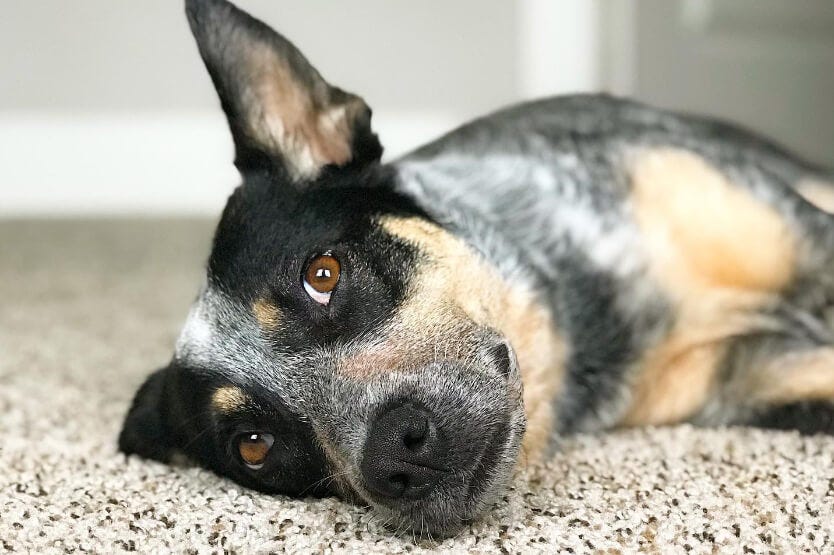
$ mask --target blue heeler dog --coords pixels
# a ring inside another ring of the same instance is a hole
[[[177,452],[252,489],[291,495],[335,495],[370,506],[395,528],[448,535],[491,505],[521,457],[525,463],[546,456],[560,435],[622,427],[690,422],[702,425],[749,425],[834,434],[834,175],[742,129],[713,120],[684,116],[605,96],[569,96],[524,104],[478,119],[398,160],[380,163],[382,148],[371,127],[371,111],[361,98],[328,84],[288,40],[224,0],[187,0],[187,16],[229,122],[243,183],[231,195],[216,232],[205,279],[168,366],[152,374],[137,394],[119,441],[122,451],[164,461]]]

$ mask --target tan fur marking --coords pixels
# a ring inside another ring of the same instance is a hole
[[[524,384],[523,396],[528,423],[523,445],[526,462],[536,460],[547,446],[552,430],[552,404],[562,380],[566,351],[565,340],[556,332],[551,316],[537,301],[531,291],[506,281],[462,241],[437,226],[421,219],[386,217],[381,223],[388,232],[417,246],[423,256],[408,298],[379,342],[352,359],[343,361],[340,372],[360,378],[379,372],[416,368],[438,358],[462,359],[476,355],[472,351],[477,342],[475,325],[486,326],[504,333],[515,351]]]
[[[756,372],[756,383],[752,389],[751,395],[755,400],[773,404],[788,403],[805,400],[825,400],[834,401],[834,348],[829,347],[802,352],[791,353],[773,360],[760,372]]]
[[[633,203],[636,221],[643,232],[649,263],[649,274],[672,304],[675,315],[675,325],[668,335],[647,351],[637,366],[638,372],[632,387],[632,402],[621,423],[625,425],[668,424],[690,417],[701,408],[712,392],[716,370],[722,359],[727,338],[752,329],[761,319],[755,313],[792,280],[796,254],[795,241],[782,219],[773,209],[731,183],[719,172],[694,154],[679,150],[663,149],[641,154],[632,167]]]
[[[223,386],[214,391],[211,399],[211,403],[215,410],[227,414],[244,407],[249,401],[245,393],[239,388],[231,386]]]
[[[252,303],[252,311],[261,327],[268,330],[275,330],[281,325],[281,313],[278,307],[264,299],[259,299]]]
[[[830,213],[834,213],[834,183],[812,178],[802,179],[797,185],[796,189],[805,199],[822,210]]]
[[[336,95],[332,93],[330,87],[312,67],[307,68],[311,73],[312,87],[300,81],[286,61],[275,53],[269,45],[260,45],[253,50],[250,74],[256,76],[252,91],[254,98],[249,100],[250,113],[246,119],[249,123],[249,133],[260,142],[269,146],[287,162],[293,175],[299,178],[313,178],[322,166],[329,164],[342,165],[350,161],[352,154],[353,122],[366,106],[361,99],[351,94]],[[340,102],[335,102],[336,96]]]
[[[744,333],[753,328],[767,325],[766,318],[757,315],[752,311],[767,301],[769,296],[724,290],[705,297],[699,305],[679,305],[678,322],[670,334],[644,353],[631,388],[631,404],[620,424],[624,426],[655,425],[671,424],[691,417],[705,404],[714,391],[716,376],[726,352],[727,338]]]
[[[693,415],[707,400],[712,390],[715,374],[722,351],[718,345],[712,344],[697,346],[678,346],[674,340],[660,346],[647,356],[648,360],[633,391],[631,409],[621,423],[625,426],[660,425],[675,423]]]
[[[742,188],[731,183],[720,172],[692,153],[671,149],[662,149],[644,153],[637,158],[632,168],[633,200],[637,222],[644,231],[654,269],[664,283],[679,292],[690,291],[697,296],[705,288],[732,288],[774,291],[786,286],[792,278],[796,253],[794,238],[777,212]]]

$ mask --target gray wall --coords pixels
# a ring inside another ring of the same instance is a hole
[[[634,40],[635,46],[632,94],[654,104],[719,116],[739,122],[777,140],[805,157],[834,167],[834,0],[804,0],[796,2],[781,0],[641,0],[636,3]]]
[[[278,29],[299,46],[330,82],[363,96],[374,110],[374,124],[390,156],[401,153],[474,116],[528,97],[604,88],[666,107],[715,115],[734,120],[765,133],[807,157],[834,166],[834,0],[822,0],[424,0],[237,0],[239,5]],[[218,213],[237,177],[231,164],[231,142],[214,93],[187,27],[181,0],[7,0],[0,17],[0,214]]]
[[[305,52],[328,80],[364,96],[375,109],[449,112],[475,115],[518,98],[516,22],[515,3],[502,0],[406,1],[372,0],[337,2],[326,0],[240,0],[237,4],[276,27]],[[0,111],[65,111],[72,112],[191,110],[215,109],[216,100],[189,33],[181,2],[177,0],[21,0],[4,3],[0,26]]]

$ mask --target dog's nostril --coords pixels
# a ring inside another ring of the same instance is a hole
[[[403,443],[407,449],[414,451],[420,448],[425,442],[429,425],[427,420],[424,419],[420,422],[415,423],[414,428],[408,429],[403,437]]]
[[[407,486],[409,481],[407,475],[402,473],[398,473],[389,477],[389,481],[399,490],[399,495],[396,497],[400,496]]]
[[[490,353],[491,358],[497,363],[499,370],[502,376],[507,377],[510,373],[511,369],[514,364],[514,355],[512,352],[510,347],[506,341],[502,341],[491,348]]]

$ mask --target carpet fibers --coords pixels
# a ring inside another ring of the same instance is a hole
[[[130,398],[145,375],[168,359],[178,328],[197,289],[212,227],[210,221],[125,221],[119,222],[0,222],[0,551],[49,553],[54,552],[305,552],[418,553],[426,551],[503,553],[552,552],[834,552],[834,439],[742,429],[700,430],[688,427],[633,431],[571,439],[547,465],[522,473],[492,511],[455,537],[438,543],[391,536],[368,511],[334,500],[295,500],[255,493],[190,465],[171,467],[117,454],[114,443]]]

